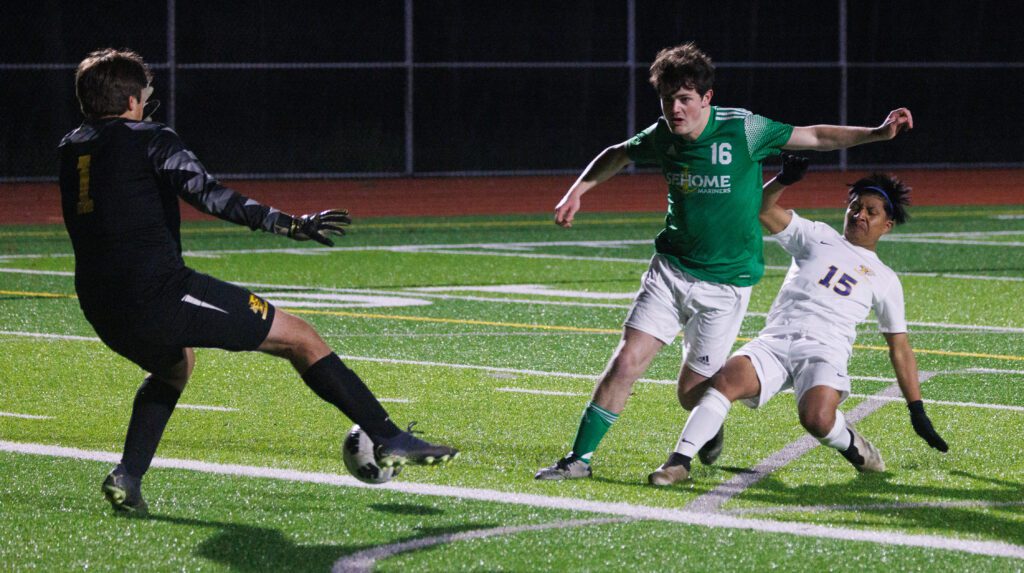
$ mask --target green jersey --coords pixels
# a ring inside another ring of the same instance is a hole
[[[776,122],[743,109],[712,106],[708,123],[699,137],[691,142],[673,133],[663,118],[627,142],[628,155],[635,163],[659,165],[668,184],[668,209],[665,228],[656,238],[655,245],[657,252],[667,257],[676,267],[702,280],[739,286],[750,286],[757,283],[764,273],[762,234],[758,218],[762,197],[762,160],[777,153],[788,140],[793,130],[792,125]]]

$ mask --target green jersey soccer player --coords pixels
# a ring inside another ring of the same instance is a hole
[[[782,149],[827,151],[893,138],[901,131],[912,128],[912,116],[906,108],[894,109],[877,128],[824,125],[795,127],[737,109],[712,106],[714,70],[711,60],[692,43],[661,50],[650,69],[650,81],[661,98],[662,117],[653,125],[631,139],[604,149],[588,166],[555,208],[555,223],[569,228],[585,193],[633,162],[660,167],[668,185],[668,211],[665,229],[657,236],[655,254],[624,324],[623,335],[584,412],[571,451],[554,465],[537,471],[536,479],[571,479],[591,476],[590,456],[624,407],[633,385],[660,349],[684,331],[683,364],[678,381],[678,397],[683,408],[691,410],[707,388],[706,380],[722,366],[737,335],[753,286],[763,274],[762,243],[758,214],[762,195],[761,161]],[[703,463],[713,463],[722,449],[721,433],[702,447],[700,457]],[[800,178],[804,171],[795,169],[775,180],[784,186]]]

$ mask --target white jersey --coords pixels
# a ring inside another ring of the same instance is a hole
[[[873,251],[853,245],[834,229],[824,223],[809,221],[794,213],[791,222],[785,229],[773,236],[793,258],[789,271],[768,315],[763,335],[800,334],[830,343],[845,343],[848,356],[856,336],[856,325],[866,320],[870,310],[874,309],[881,333],[899,333],[907,331],[902,287],[896,274],[880,260]]]

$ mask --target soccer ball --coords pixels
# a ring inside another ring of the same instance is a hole
[[[347,435],[342,445],[342,456],[345,466],[352,475],[361,481],[371,484],[381,484],[389,481],[400,473],[401,466],[382,468],[376,462],[374,455],[374,444],[368,435],[358,425],[354,425]]]

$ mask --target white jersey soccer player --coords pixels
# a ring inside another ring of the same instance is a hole
[[[750,356],[761,381],[761,396],[749,405],[756,407],[784,388],[787,382],[823,385],[825,376],[833,378],[829,385],[841,390],[844,399],[849,393],[847,365],[855,338],[857,324],[865,321],[871,309],[875,310],[881,333],[907,333],[902,287],[896,274],[880,260],[874,251],[853,244],[825,223],[806,220],[793,212],[789,226],[772,237],[793,257],[789,271],[767,317],[766,326],[755,340],[741,348],[736,354]],[[815,371],[815,377],[799,375],[808,367]],[[796,386],[799,399],[807,387]],[[826,364],[835,371],[826,373]]]
[[[914,430],[933,447],[945,452],[948,448],[923,410],[915,356],[908,341],[902,287],[895,273],[878,258],[875,249],[879,238],[907,219],[908,188],[893,177],[874,173],[851,186],[842,235],[823,223],[806,220],[775,204],[784,187],[772,184],[765,187],[760,220],[794,259],[759,337],[740,348],[712,378],[711,384],[690,416],[670,460],[649,475],[649,483],[662,487],[688,478],[691,460],[700,447],[718,433],[733,402],[739,400],[755,408],[791,385],[795,390],[801,424],[822,443],[838,450],[859,471],[884,471],[885,465],[876,448],[848,425],[838,406],[851,392],[847,367],[858,323],[863,322],[873,308],[889,348],[898,383],[907,402]],[[784,154],[784,163],[803,162],[807,160]]]

